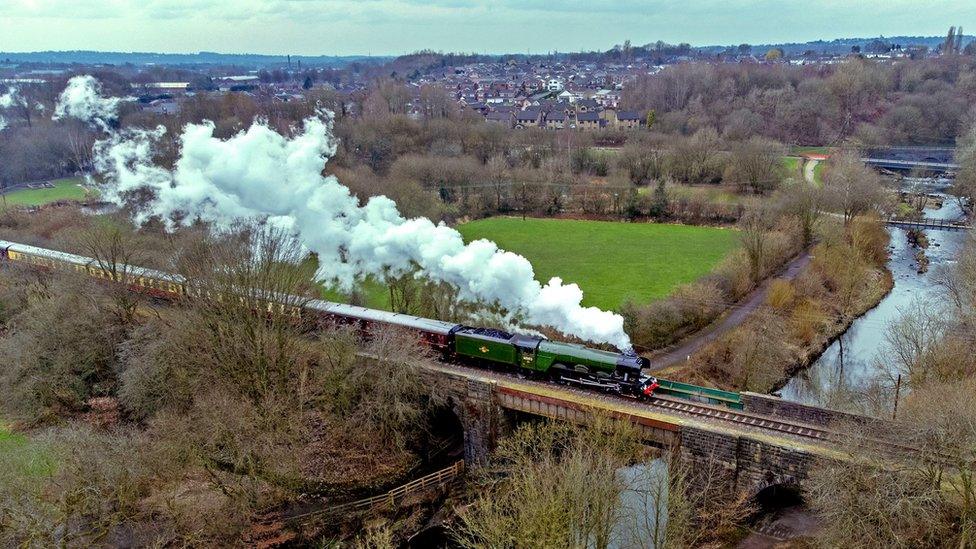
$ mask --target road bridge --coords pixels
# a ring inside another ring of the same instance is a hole
[[[677,399],[655,398],[648,402],[590,392],[544,382],[525,379],[499,372],[446,364],[435,364],[425,369],[449,398],[464,430],[465,459],[470,465],[484,462],[499,437],[511,430],[522,416],[534,416],[565,420],[580,423],[602,414],[634,425],[646,443],[677,452],[681,460],[698,470],[717,466],[727,474],[738,490],[754,495],[771,486],[787,486],[802,489],[812,466],[817,459],[846,459],[840,445],[844,435],[831,430],[831,425],[844,420],[865,422],[877,420],[784,401],[767,395],[743,393],[744,409],[740,411]]]
[[[885,158],[879,158],[865,157],[860,159],[867,164],[875,167],[895,171],[910,171],[914,169],[919,169],[931,172],[944,172],[955,171],[959,169],[959,164],[952,162],[943,162],[920,160],[904,160]]]
[[[934,172],[944,172],[958,170],[958,165],[955,161],[955,148],[935,146],[905,146],[903,147],[882,147],[870,148],[865,151],[863,161],[868,164],[876,167],[896,171],[909,171],[916,168]]]

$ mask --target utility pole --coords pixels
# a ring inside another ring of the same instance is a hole
[[[522,220],[525,221],[526,217],[526,209],[527,205],[526,200],[526,184],[523,178],[522,185]]]
[[[899,398],[901,382],[902,380],[902,376],[903,375],[899,374],[896,382],[895,393],[895,397],[893,409],[892,420],[895,420],[897,415],[897,410]]]

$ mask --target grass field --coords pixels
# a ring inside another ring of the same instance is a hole
[[[87,191],[79,184],[84,180],[80,178],[65,178],[52,181],[54,188],[23,189],[11,192],[5,195],[6,204],[12,206],[37,206],[61,200],[85,200]],[[0,201],[0,207],[4,203]]]
[[[38,445],[21,435],[11,432],[5,423],[0,418],[0,467],[3,467],[5,472],[13,472],[19,476],[39,476],[51,474],[54,469],[54,463],[46,451]]]
[[[797,177],[801,176],[802,160],[800,157],[792,156],[785,156],[784,159],[784,165],[790,177]]]
[[[790,154],[794,155],[811,154],[829,154],[833,149],[832,147],[822,146],[797,146],[795,145],[790,147]]]
[[[551,276],[560,276],[566,282],[577,282],[584,291],[584,304],[616,309],[628,298],[645,302],[666,296],[678,285],[692,281],[707,273],[738,244],[738,235],[732,229],[660,224],[540,219],[526,219],[498,217],[475,221],[462,225],[459,229],[466,241],[488,237],[503,248],[524,255],[533,263],[538,281],[547,282]]]

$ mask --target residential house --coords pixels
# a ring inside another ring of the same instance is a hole
[[[545,128],[548,129],[557,130],[566,128],[568,125],[569,118],[566,113],[560,110],[556,110],[554,109],[545,116]]]
[[[151,102],[142,108],[143,110],[149,112],[160,115],[175,115],[180,113],[180,106],[176,101],[167,99],[159,99]]]
[[[559,101],[563,101],[571,103],[575,102],[578,98],[578,96],[572,92],[564,89],[556,96]]]
[[[618,128],[629,129],[637,129],[644,125],[645,121],[636,111],[618,111],[616,114],[616,125]]]
[[[620,92],[616,90],[602,89],[597,91],[593,98],[604,108],[616,108],[620,100]]]
[[[489,112],[486,116],[486,120],[488,123],[501,125],[507,127],[512,127],[513,117],[514,116],[512,112]]]
[[[537,109],[525,109],[515,114],[515,128],[522,129],[532,127],[539,127],[542,123],[542,112]]]
[[[589,98],[591,99],[583,99],[576,101],[575,105],[577,114],[582,113],[595,113],[601,110],[600,106],[595,99]]]
[[[563,90],[565,86],[564,81],[559,78],[550,78],[546,83],[546,89],[551,92],[559,92]]]
[[[577,114],[577,128],[584,130],[596,130],[600,129],[606,125],[606,121],[601,117],[599,112],[583,112]]]

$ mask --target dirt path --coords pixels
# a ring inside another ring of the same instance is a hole
[[[720,317],[704,328],[681,341],[675,346],[669,347],[650,356],[650,364],[647,370],[652,372],[663,369],[689,359],[691,355],[742,323],[747,317],[764,303],[770,286],[773,280],[778,279],[792,280],[808,265],[812,257],[809,251],[804,251],[782,268],[777,275],[769,277],[745,297],[731,307],[729,312]]]
[[[805,180],[810,183],[815,185],[819,183],[816,180],[816,175],[815,168],[822,160],[818,158],[806,158],[803,169]]]

